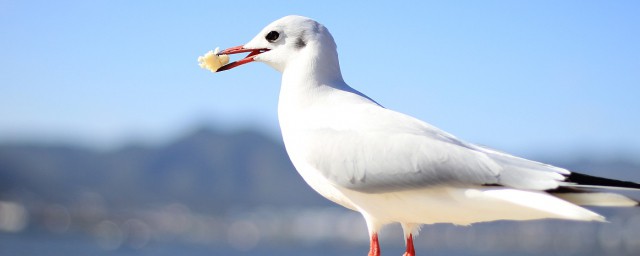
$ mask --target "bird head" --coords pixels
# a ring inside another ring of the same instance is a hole
[[[217,54],[227,54],[250,53],[244,58],[230,63],[217,70],[218,72],[227,70],[252,62],[264,62],[278,71],[283,72],[289,64],[304,54],[307,56],[315,56],[326,55],[327,50],[337,59],[336,46],[332,36],[324,26],[317,22],[309,18],[295,15],[290,15],[277,20],[268,25],[264,28],[251,40],[246,44],[226,49]]]

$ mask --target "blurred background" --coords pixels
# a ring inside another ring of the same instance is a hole
[[[638,1],[597,2],[593,1],[427,1],[419,2],[272,1],[260,3],[205,1],[174,2],[142,1],[24,1],[0,0],[0,231],[0,255],[364,255],[368,249],[366,226],[358,214],[331,204],[307,187],[290,163],[282,145],[276,113],[280,74],[259,62],[216,75],[197,67],[197,57],[218,46],[225,48],[243,44],[273,20],[292,13],[312,17],[327,26],[337,41],[345,81],[385,106],[420,118],[469,141],[573,170],[625,180],[640,181],[640,18]],[[636,208],[593,208],[607,217],[610,223],[598,224],[563,221],[503,222],[476,224],[470,227],[438,225],[425,226],[416,243],[418,254],[441,255],[640,255],[640,210]],[[399,226],[390,226],[382,232],[383,253],[401,255],[404,245]]]

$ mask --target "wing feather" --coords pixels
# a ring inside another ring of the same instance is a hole
[[[404,133],[398,133],[390,134],[382,132],[352,132],[324,130],[314,132],[313,137],[315,147],[307,157],[308,161],[318,169],[326,178],[343,187],[364,192],[375,193],[394,191],[444,184],[460,185],[473,184],[486,184],[497,183],[500,167],[484,154],[461,147],[457,145],[433,139],[427,136]]]
[[[338,186],[367,193],[379,193],[412,189],[446,184],[456,186],[493,184],[522,189],[544,190],[556,188],[569,172],[564,169],[520,158],[494,150],[465,142],[435,127],[412,117],[377,106],[352,107],[350,112],[334,112],[335,116],[326,117],[298,136],[306,148],[306,161],[320,171],[324,177]],[[333,124],[323,126],[316,124]],[[327,119],[334,120],[327,123]]]

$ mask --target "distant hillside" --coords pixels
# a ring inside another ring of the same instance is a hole
[[[108,207],[116,209],[142,208],[178,202],[198,211],[221,212],[233,207],[253,207],[263,205],[290,206],[314,206],[331,204],[310,189],[294,169],[288,158],[281,142],[275,141],[260,133],[248,130],[226,133],[209,128],[202,128],[170,143],[156,147],[130,146],[109,152],[105,152],[69,145],[11,144],[0,145],[0,199],[15,199],[25,202],[37,202],[56,203],[66,205],[79,200],[88,194],[100,194]],[[622,179],[640,181],[640,166],[636,163],[622,159],[607,161],[592,161],[587,157],[555,160],[550,163],[576,171]]]
[[[187,205],[192,209],[210,212],[223,211],[230,207],[269,205],[296,205],[301,206],[324,205],[329,204],[304,184],[303,180],[294,169],[287,156],[282,144],[254,131],[243,131],[223,133],[207,127],[167,144],[157,147],[130,146],[110,152],[102,152],[80,147],[65,145],[14,144],[0,145],[0,199],[5,198],[65,204],[78,200],[84,195],[94,193],[101,195],[110,208],[144,207],[178,202]]]
[[[205,248],[202,255],[251,255],[255,254],[290,255],[313,251],[326,252],[326,248],[367,248],[366,224],[358,214],[335,205],[312,191],[293,168],[281,143],[254,131],[221,132],[210,128],[203,128],[163,145],[153,146],[132,145],[108,152],[71,145],[31,143],[0,144],[0,244],[0,255],[25,255],[24,248],[46,252],[80,248],[81,253],[65,253],[75,255],[156,255],[165,248],[176,248],[181,253],[193,254]],[[602,224],[561,221],[507,222],[480,223],[468,228],[449,225],[432,225],[424,228],[416,244],[426,251],[444,255],[453,252],[488,255],[513,255],[512,251],[529,255],[546,255],[560,252],[578,255],[639,255],[637,208],[598,208],[598,212],[606,216],[612,222]],[[636,162],[624,159],[596,161],[586,155],[570,159],[535,159],[577,171],[616,178],[640,181],[640,167]],[[391,239],[383,239],[385,248],[404,246],[400,227],[396,224],[385,231]],[[629,195],[638,198],[637,191]]]

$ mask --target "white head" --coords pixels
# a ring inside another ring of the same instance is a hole
[[[308,69],[315,69],[314,72],[333,72],[341,77],[335,42],[327,29],[321,24],[309,18],[300,16],[290,15],[279,19],[268,25],[257,34],[254,38],[244,45],[230,48],[222,51],[218,54],[233,54],[245,52],[251,52],[247,57],[238,61],[230,63],[222,67],[217,71],[224,71],[254,61],[266,63],[275,69],[283,73],[289,68],[303,66]]]

